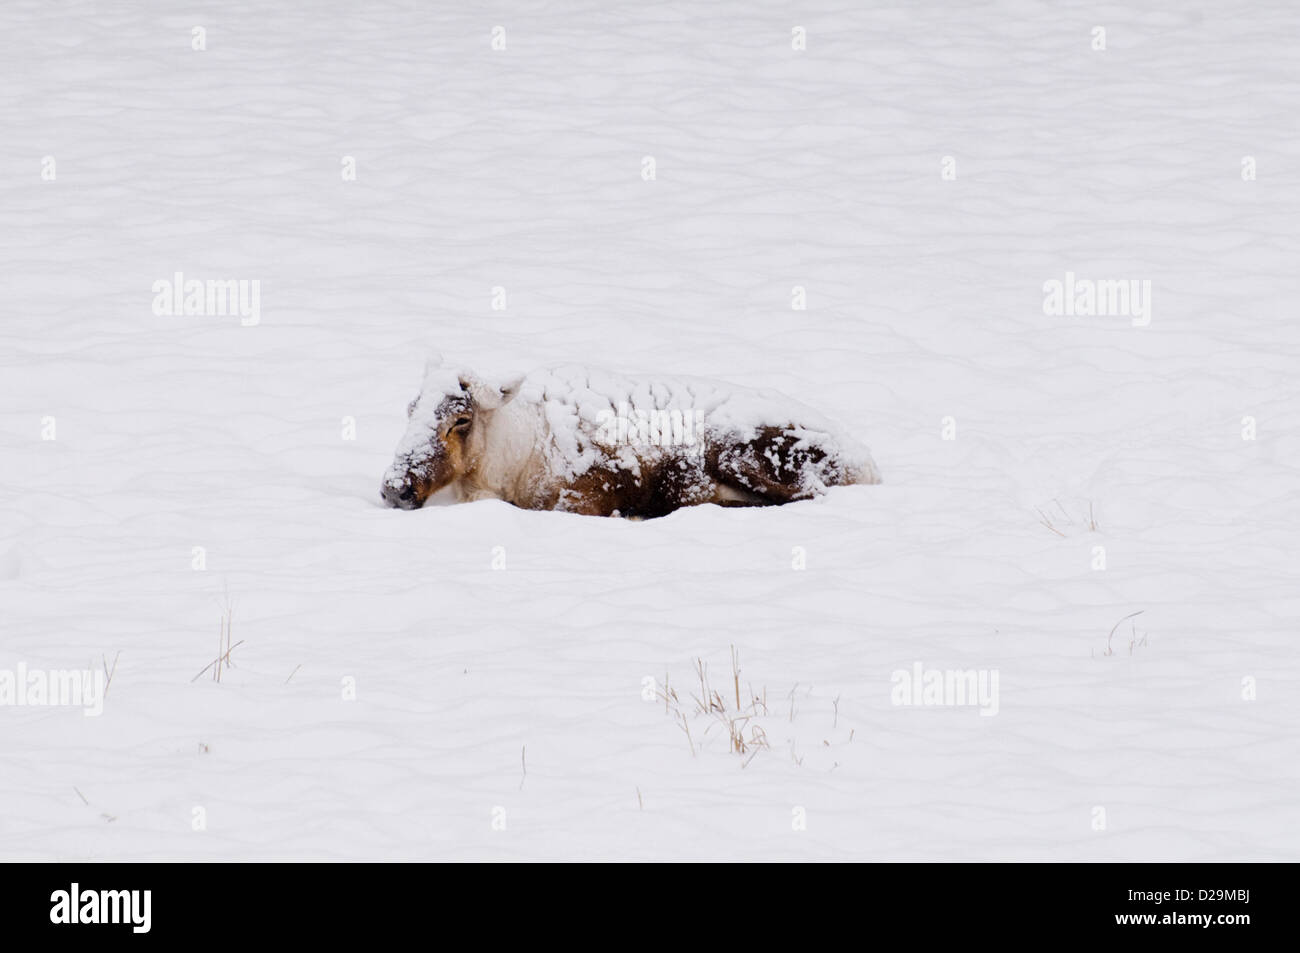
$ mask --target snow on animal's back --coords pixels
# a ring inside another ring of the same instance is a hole
[[[796,442],[805,442],[837,458],[857,477],[846,482],[879,483],[879,474],[868,448],[850,437],[819,412],[777,391],[752,389],[705,378],[681,376],[632,376],[575,363],[542,367],[527,374],[519,388],[519,397],[542,407],[554,448],[564,459],[565,469],[572,473],[583,473],[597,457],[591,446],[617,417],[678,411],[704,423],[704,439],[711,443],[745,442],[754,439],[765,429],[778,428],[790,431]]]

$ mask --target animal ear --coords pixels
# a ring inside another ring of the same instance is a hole
[[[500,406],[508,403],[516,397],[523,382],[523,375],[513,380],[503,384],[498,389],[501,397]]]
[[[522,377],[502,386],[493,386],[488,384],[475,374],[466,373],[459,376],[460,386],[471,398],[477,407],[487,411],[494,410],[502,406],[514,397]]]
[[[477,407],[488,410],[493,409],[496,405],[495,393],[476,375],[468,371],[458,374],[457,381],[460,388]]]

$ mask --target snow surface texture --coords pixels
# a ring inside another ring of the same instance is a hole
[[[9,859],[1296,859],[1300,856],[1296,540],[1300,527],[1298,76],[1294,3],[986,4],[549,4],[544,13],[453,13],[414,3],[281,9],[235,0],[199,13],[163,3],[9,2],[0,19],[0,669],[117,665],[100,718],[54,707],[0,707],[0,856]],[[495,501],[394,512],[377,497],[428,350],[483,368],[579,361],[627,371],[705,376],[787,393],[841,421],[873,450],[887,482],[770,510],[698,507],[644,523],[519,510]],[[998,672],[999,710],[893,704],[891,674],[924,668]],[[735,645],[743,695],[767,695],[766,748],[731,754],[721,717],[691,713],[697,656],[729,706]],[[260,280],[260,319],[154,314],[155,281]],[[1151,318],[1044,314],[1044,282],[1151,280]],[[190,681],[214,656],[228,598],[234,667]],[[665,672],[681,712],[657,697]]]

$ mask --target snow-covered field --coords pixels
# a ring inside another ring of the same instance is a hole
[[[560,3],[483,8],[430,2],[184,5],[6,0],[0,22],[0,674],[114,666],[102,713],[11,702],[0,707],[0,859],[643,859],[1198,860],[1300,859],[1300,586],[1300,324],[1299,10],[1292,3]],[[378,492],[431,350],[469,365],[518,368],[575,360],[630,373],[698,375],[783,391],[832,417],[871,448],[886,482],[772,510],[702,507],[639,523],[515,509],[497,501],[401,512],[382,507]],[[188,279],[260,282],[259,311],[246,317],[157,314],[155,282]],[[916,666],[997,676],[996,708],[900,705],[896,678]],[[1133,315],[1047,314],[1045,282],[1150,281]],[[746,754],[731,753],[722,717],[693,712],[697,658],[726,702],[755,710]],[[233,651],[219,683],[208,673],[228,606]]]

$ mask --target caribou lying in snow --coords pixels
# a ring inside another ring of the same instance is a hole
[[[840,434],[815,412],[776,392],[751,390],[690,378],[642,380],[579,366],[548,367],[511,380],[486,380],[467,370],[442,365],[436,358],[426,368],[422,389],[408,408],[409,423],[382,485],[382,498],[391,506],[416,510],[436,492],[448,487],[456,500],[500,499],[526,509],[559,510],[592,515],[652,518],[695,504],[772,505],[814,497],[833,485],[880,483],[880,476],[867,448]]]

